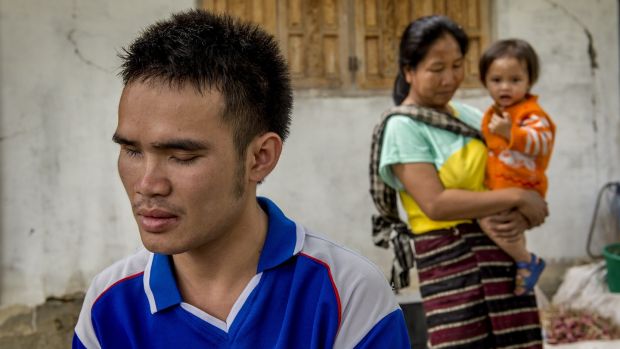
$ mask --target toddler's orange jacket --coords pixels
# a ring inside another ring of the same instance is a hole
[[[491,107],[485,112],[482,123],[482,132],[489,150],[485,184],[490,189],[496,189],[514,187],[536,190],[544,197],[546,193],[548,185],[545,171],[548,165],[553,148],[555,133],[555,126],[551,119],[537,103],[537,96],[528,94],[524,101],[505,109],[512,119],[511,136],[510,141],[489,131],[488,126],[495,109]]]

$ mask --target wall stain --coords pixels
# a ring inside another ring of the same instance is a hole
[[[546,0],[552,7],[561,11],[568,17],[574,21],[584,31],[587,41],[587,55],[589,59],[590,74],[592,78],[592,93],[590,97],[592,108],[592,115],[591,124],[594,135],[593,140],[593,151],[596,165],[595,168],[598,169],[599,159],[598,128],[597,117],[596,113],[598,102],[598,98],[596,92],[596,71],[599,67],[597,60],[597,53],[594,42],[593,36],[587,26],[575,15],[559,4],[551,0]],[[599,174],[597,172],[597,179]]]
[[[597,60],[597,53],[594,42],[594,39],[591,32],[585,24],[575,15],[559,4],[551,0],[546,0],[552,7],[561,11],[568,17],[574,21],[583,30],[587,40],[587,54],[589,61],[590,74],[592,79],[592,84],[590,100],[592,108],[591,126],[593,131],[593,137],[592,144],[594,157],[596,177],[600,177],[598,171],[600,162],[599,157],[599,141],[597,115],[598,98],[596,90],[596,71],[599,67]]]
[[[108,73],[111,73],[108,70],[98,65],[84,56],[80,50],[77,42],[74,36],[77,30],[73,27],[67,34],[66,38],[72,45],[74,49],[74,52],[79,59],[84,63],[87,65],[97,69],[98,70]]]
[[[583,29],[587,39],[588,43],[587,51],[590,63],[591,74],[594,75],[594,70],[599,68],[597,60],[597,53],[595,48],[594,43],[593,37],[587,26],[575,15],[570,12],[565,8],[561,6],[557,3],[551,0],[547,0],[545,1],[555,8],[560,10],[563,12],[575,22]]]
[[[32,129],[16,131],[12,133],[4,135],[0,135],[0,142],[2,142],[10,140],[18,137],[22,135],[27,134],[36,130],[37,129]]]
[[[593,71],[599,67],[596,58],[597,60],[597,53],[594,47],[593,38],[591,33],[588,29],[584,27],[584,31],[588,39],[588,53],[590,61],[590,64],[592,75],[594,75]]]
[[[92,67],[96,69],[108,73],[112,72],[99,65],[84,56],[80,49],[77,41],[75,37],[75,33],[77,32],[77,28],[71,28],[66,35],[66,39],[70,42],[74,49],[75,54],[79,59],[81,61],[87,65]],[[78,17],[77,10],[77,1],[75,0],[73,2],[71,17],[73,22],[75,23]]]

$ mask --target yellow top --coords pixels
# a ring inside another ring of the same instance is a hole
[[[485,191],[484,182],[487,153],[484,143],[477,139],[471,138],[433,127],[405,116],[394,116],[388,121],[384,132],[379,173],[382,179],[389,185],[400,192],[401,201],[407,214],[410,227],[415,235],[438,229],[449,228],[461,223],[471,222],[471,220],[445,221],[434,221],[427,217],[391,171],[391,165],[399,163],[418,163],[423,162],[433,164],[437,170],[440,181],[446,189],[461,189],[473,191]],[[454,115],[473,128],[480,129],[482,113],[474,108],[453,102],[449,105],[453,109]]]

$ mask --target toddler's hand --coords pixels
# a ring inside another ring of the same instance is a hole
[[[511,137],[511,131],[512,121],[510,116],[507,112],[502,112],[501,115],[497,113],[494,113],[490,120],[488,125],[490,132],[498,135],[504,138],[509,141]]]

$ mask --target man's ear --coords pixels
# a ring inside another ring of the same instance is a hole
[[[264,179],[275,167],[279,159],[282,149],[283,142],[279,135],[273,132],[268,132],[256,137],[249,145],[247,154],[248,160],[248,176],[251,181],[258,183],[264,180]]]

